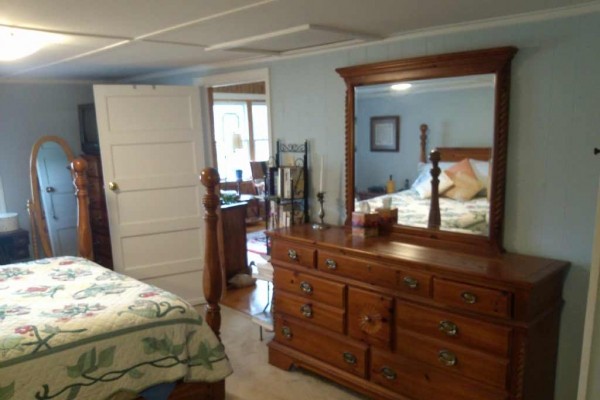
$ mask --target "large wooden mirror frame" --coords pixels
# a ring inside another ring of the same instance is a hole
[[[355,188],[355,88],[361,86],[406,81],[485,74],[495,74],[495,93],[491,185],[489,220],[489,236],[481,236],[430,229],[411,227],[403,225],[395,225],[393,229],[394,234],[410,242],[416,242],[447,245],[460,250],[494,253],[503,251],[502,242],[503,227],[509,110],[510,69],[511,61],[517,49],[513,47],[498,48],[405,59],[341,68],[335,70],[344,78],[346,85],[346,111],[345,130],[346,134],[345,161],[346,183],[346,225],[351,226],[351,215],[354,210]]]

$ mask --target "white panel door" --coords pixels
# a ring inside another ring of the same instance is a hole
[[[200,117],[199,92],[197,87],[167,86],[94,85],[94,92],[112,247],[115,270],[171,291],[194,303],[203,301],[202,280],[204,223],[202,219],[199,173],[204,165],[203,138]],[[111,183],[118,185],[117,189],[111,190]]]

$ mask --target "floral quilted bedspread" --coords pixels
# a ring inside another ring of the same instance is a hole
[[[486,197],[478,197],[465,202],[458,201],[440,196],[439,200],[441,219],[441,229],[455,232],[479,234],[488,234],[489,226],[488,227],[489,203]],[[355,204],[355,210],[361,209],[361,203],[368,202],[370,210],[382,207],[384,198],[391,197],[391,208],[398,208],[398,223],[411,226],[422,227],[427,227],[428,223],[430,204],[431,199],[421,199],[415,190],[407,190],[370,199],[360,201]]]
[[[11,265],[0,266],[0,400],[14,400],[79,399],[102,400],[121,390],[137,393],[154,385],[178,380],[214,382],[223,379],[232,372],[223,347],[210,328],[190,305],[175,295],[104,268],[88,260],[72,257],[59,257]]]

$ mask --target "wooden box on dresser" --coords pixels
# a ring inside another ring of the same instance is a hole
[[[88,165],[87,173],[88,177],[88,189],[90,213],[90,223],[92,234],[92,242],[94,257],[94,261],[107,268],[113,269],[113,265],[108,216],[105,199],[101,160],[100,155],[86,155],[81,156],[87,161]]]
[[[352,236],[343,228],[313,230],[308,224],[277,230],[271,233],[275,291],[274,295],[275,337],[269,345],[269,362],[285,370],[294,365],[311,370],[376,399],[447,400],[548,400],[554,398],[554,379],[563,281],[568,266],[566,262],[508,253],[495,256],[478,256],[395,241],[392,237],[362,238]]]

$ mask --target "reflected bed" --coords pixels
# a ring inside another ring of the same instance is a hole
[[[484,197],[478,197],[465,202],[458,201],[444,197],[439,197],[440,211],[442,216],[440,229],[455,232],[487,235],[488,229],[489,201]],[[398,224],[416,227],[427,228],[430,208],[431,198],[422,199],[416,190],[410,189],[399,192],[380,196],[365,200],[357,201],[355,205],[355,210],[361,210],[364,203],[368,203],[371,211],[383,206],[384,199],[391,198],[391,208],[398,208]]]

